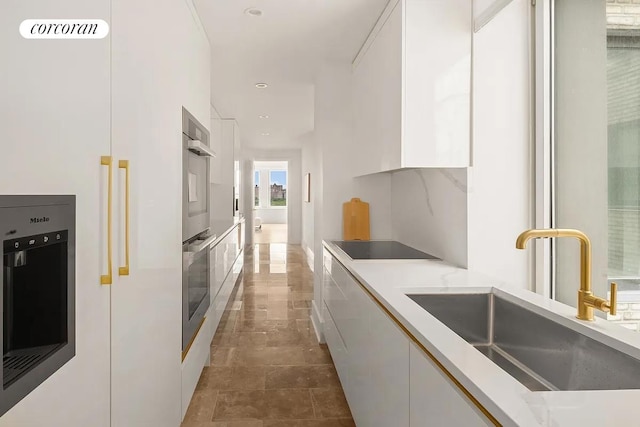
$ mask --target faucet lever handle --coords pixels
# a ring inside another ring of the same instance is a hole
[[[617,313],[617,283],[613,282],[612,282],[610,286],[609,312],[614,317]]]

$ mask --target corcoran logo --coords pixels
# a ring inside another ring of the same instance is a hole
[[[32,224],[37,223],[47,222],[51,219],[48,217],[34,217],[30,219],[30,223]]]
[[[108,23],[100,19],[27,19],[20,24],[19,31],[22,36],[27,39],[101,39],[107,36],[109,29]]]

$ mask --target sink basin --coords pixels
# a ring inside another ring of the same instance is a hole
[[[640,360],[492,293],[475,294],[412,294],[407,296],[512,376],[533,391],[563,390],[601,390],[640,389]]]

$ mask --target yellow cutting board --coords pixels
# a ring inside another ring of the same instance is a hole
[[[369,203],[364,202],[357,198],[352,198],[350,201],[343,204],[343,240],[362,240],[366,241],[370,240],[370,228],[369,207]]]

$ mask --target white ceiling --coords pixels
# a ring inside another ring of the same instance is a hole
[[[242,142],[248,146],[264,148],[286,148],[297,147],[301,136],[314,130],[314,75],[324,59],[352,60],[389,0],[193,0],[212,45],[212,103],[223,118],[236,118],[240,127]],[[249,16],[243,12],[249,8],[257,8],[263,12],[261,17]],[[266,82],[270,87],[261,90],[254,87],[257,82]],[[259,115],[268,115],[270,119],[260,119]]]

